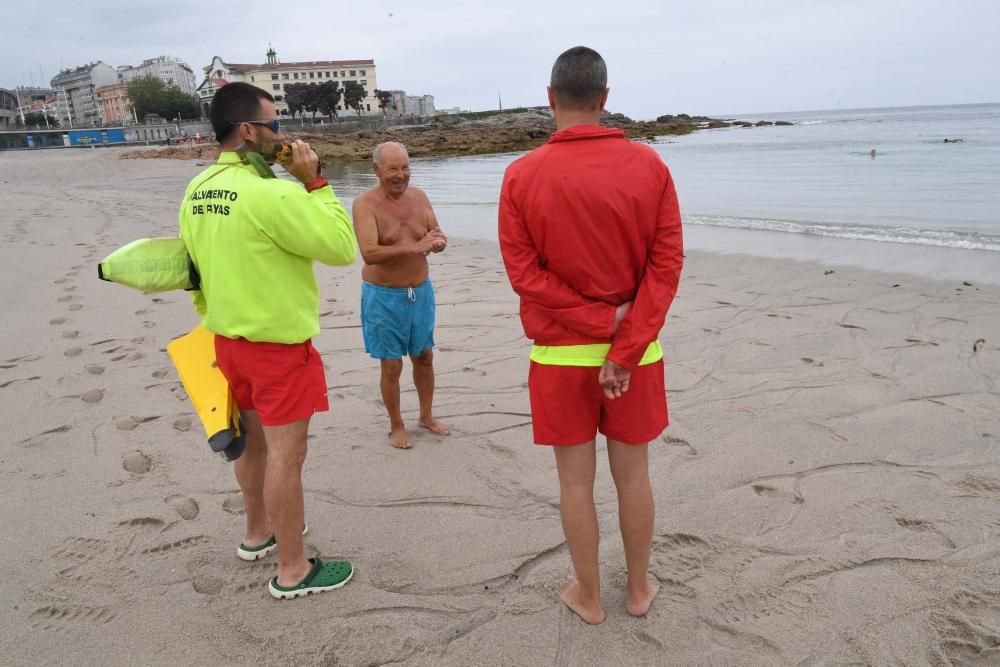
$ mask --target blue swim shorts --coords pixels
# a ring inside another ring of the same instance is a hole
[[[362,330],[366,352],[372,357],[378,359],[399,359],[406,355],[415,357],[434,346],[433,333],[435,322],[435,302],[432,284],[429,279],[417,287],[407,288],[385,287],[362,281],[361,298],[361,312]]]

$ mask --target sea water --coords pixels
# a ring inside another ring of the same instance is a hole
[[[935,278],[981,280],[1000,284],[1000,104],[743,114],[731,118],[750,121],[788,121],[793,125],[703,130],[681,137],[661,137],[650,144],[671,168],[681,206],[687,247],[725,253],[736,252],[923,274]],[[495,240],[498,197],[504,168],[522,154],[412,160],[412,183],[427,191],[444,231],[455,237]],[[349,200],[376,183],[368,165],[356,164],[338,168],[333,175],[337,192]]]

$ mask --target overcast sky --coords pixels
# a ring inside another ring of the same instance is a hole
[[[62,68],[101,60],[115,67],[163,54],[179,57],[193,67],[200,83],[202,70],[215,55],[236,63],[263,63],[269,41],[282,61],[374,58],[379,88],[434,95],[437,108],[496,109],[498,92],[505,107],[542,104],[553,58],[568,47],[581,44],[596,48],[607,59],[611,92],[608,108],[642,120],[666,113],[715,114],[1000,101],[1000,3],[996,0],[669,0],[632,2],[517,0],[489,3],[449,0],[371,0],[307,2],[201,2],[182,0],[152,4],[106,0],[5,3],[3,33],[6,56],[0,62],[0,88],[46,82]]]

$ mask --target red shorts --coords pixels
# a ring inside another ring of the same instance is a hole
[[[261,424],[268,426],[279,426],[308,418],[315,412],[327,411],[329,407],[324,369],[320,356],[309,341],[297,344],[286,344],[250,341],[240,338],[232,339],[216,334],[215,345],[218,366],[229,383],[240,409],[244,411],[257,411]]]
[[[618,399],[607,399],[598,382],[600,367],[586,367],[543,365],[531,362],[529,374],[529,391],[535,444],[549,445],[573,445],[588,442],[596,437],[598,431],[610,439],[629,444],[645,444],[658,437],[668,424],[663,361],[641,366],[631,376],[628,391]]]

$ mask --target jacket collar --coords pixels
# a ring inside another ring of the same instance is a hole
[[[593,125],[579,125],[560,131],[553,133],[549,139],[549,143],[605,138],[625,138],[624,130],[617,128],[609,128]]]

